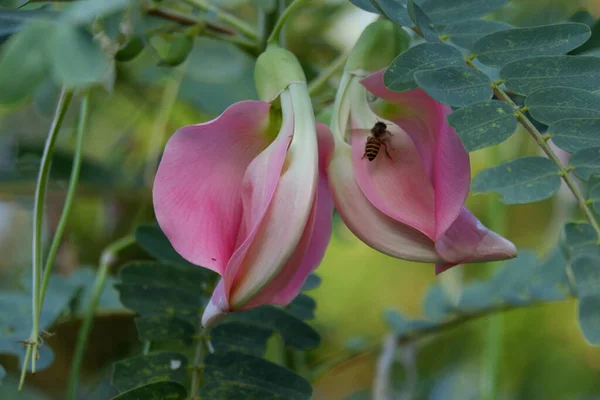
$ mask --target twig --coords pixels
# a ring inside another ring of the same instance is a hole
[[[236,35],[235,31],[226,27],[219,25],[207,20],[200,21],[185,14],[177,11],[162,7],[155,7],[147,10],[147,14],[175,22],[185,26],[191,26],[196,25],[200,22],[203,23],[206,28],[215,32],[230,35]]]
[[[214,13],[217,19],[222,21],[234,27],[243,34],[254,40],[258,40],[260,39],[257,31],[243,20],[231,14],[226,12],[204,0],[181,0],[184,2],[203,11]]]

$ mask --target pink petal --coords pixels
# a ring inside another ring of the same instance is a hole
[[[229,304],[225,292],[223,279],[221,279],[214,290],[210,300],[205,308],[202,318],[202,327],[208,328],[218,324],[229,312]]]
[[[436,243],[436,249],[446,263],[436,265],[436,273],[442,272],[455,265],[470,262],[479,262],[494,261],[512,258],[516,257],[517,251],[513,243],[487,228],[474,216],[467,209],[463,207],[461,213],[457,219],[448,230]]]
[[[172,136],[167,145],[157,172],[153,188],[153,199],[156,216],[161,227],[175,249],[187,260],[222,274],[229,259],[235,249],[242,215],[242,202],[240,189],[245,172],[250,163],[269,143],[265,133],[269,119],[270,104],[258,101],[244,101],[231,106],[218,118],[203,124],[183,127]]]
[[[336,209],[349,229],[361,240],[368,245],[377,250],[394,257],[409,260],[424,262],[438,262],[442,260],[435,251],[434,244],[428,237],[416,230],[388,216],[376,208],[363,193],[355,178],[352,162],[352,149],[344,143],[338,142],[327,169],[330,189]]]
[[[366,142],[369,131],[354,129],[351,136],[352,154],[352,161],[358,184],[364,195],[374,206],[389,217],[416,229],[433,239],[435,238],[435,217],[434,194],[432,185],[428,178],[420,158],[411,139],[403,130],[393,125],[388,125],[388,130],[393,136],[387,136],[386,141],[373,161],[369,161],[364,155]],[[353,128],[361,122],[353,122]],[[386,152],[386,145],[389,157]]]
[[[446,116],[451,112],[450,108],[434,100],[423,91],[419,89],[405,92],[394,92],[387,89],[382,81],[383,71],[379,71],[360,81],[371,93],[394,105],[390,114],[384,116],[400,126],[410,136],[414,143],[433,185],[435,193],[435,218],[436,222],[435,239],[439,238],[450,226],[458,216],[468,194],[470,181],[470,168],[468,154],[454,130],[447,122]]]

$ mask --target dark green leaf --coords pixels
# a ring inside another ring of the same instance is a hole
[[[350,2],[354,4],[356,6],[368,12],[379,14],[381,13],[381,12],[377,3],[375,0],[350,0]]]
[[[510,62],[533,56],[547,56],[564,54],[582,44],[590,37],[591,33],[588,26],[580,23],[565,23],[543,26],[511,29],[492,33],[482,38],[473,46],[473,50],[480,62],[493,67],[500,67]]]
[[[509,138],[515,131],[517,127],[517,121],[514,115],[514,111],[512,107],[506,103],[496,100],[488,100],[455,111],[447,117],[450,124],[455,128],[457,133],[460,137],[467,151],[472,151],[491,146],[502,142]]]
[[[592,227],[587,223],[578,223],[572,222],[565,225],[565,243],[568,255],[571,260],[583,255],[600,255],[598,244],[598,236]]]
[[[498,192],[504,197],[500,200],[506,204],[516,204],[536,202],[550,197],[556,193],[560,186],[559,168],[549,159],[541,157],[525,157],[482,171],[473,179],[472,188],[473,192]]]
[[[313,290],[317,288],[321,285],[321,278],[317,275],[313,273],[309,275],[302,288],[302,291],[309,291]]]
[[[133,389],[123,393],[113,398],[112,400],[187,400],[187,392],[181,384],[176,382],[156,382],[148,385]]]
[[[583,23],[590,27],[594,24],[595,20],[594,18],[588,11],[584,10],[579,10],[569,17],[569,22],[574,22]]]
[[[505,64],[500,73],[501,78],[505,80],[505,84],[508,89],[516,93],[525,95],[547,87],[573,87],[592,91],[600,89],[600,57],[584,56],[543,56],[528,58]]]
[[[130,4],[130,0],[104,0],[100,1],[94,0],[81,0],[71,4],[67,7],[66,7],[62,16],[65,22],[75,24],[87,24],[92,22],[96,18],[112,14],[124,9]]]
[[[423,306],[425,315],[432,320],[443,320],[453,313],[455,309],[443,287],[437,284],[433,284],[429,289],[425,297]]]
[[[578,177],[584,180],[588,180],[591,175],[600,173],[600,147],[596,147],[592,148],[587,148],[579,151],[573,154],[569,161],[569,166],[574,167],[574,174]]]
[[[592,296],[587,296],[580,299],[578,309],[578,318],[581,329],[587,341],[593,345],[600,345],[600,295],[596,295]]]
[[[51,25],[47,23],[29,23],[17,34],[13,35],[3,47],[0,57],[0,104],[11,104],[18,103],[33,95],[36,90],[40,87],[48,73],[49,67],[46,55],[47,38],[52,29]]]
[[[592,147],[600,147],[600,117],[593,119],[569,119],[557,121],[548,128],[548,133],[551,135],[553,143],[557,146],[569,152],[575,152]]]
[[[126,45],[115,54],[115,60],[121,62],[126,62],[134,59],[141,53],[145,46],[145,40],[140,36],[136,35],[129,40]]]
[[[592,204],[593,208],[595,212],[600,214],[600,184],[598,176],[592,176],[589,180],[589,186],[588,199]]]
[[[221,353],[233,351],[254,355],[258,357],[262,357],[266,350],[266,345],[268,340],[273,334],[273,329],[249,323],[234,321],[221,323],[211,330],[211,342],[216,352]]]
[[[55,79],[60,84],[70,88],[80,88],[105,82],[109,76],[111,67],[106,56],[99,45],[88,32],[81,28],[65,24],[54,24],[49,39],[49,51]]]
[[[136,229],[135,236],[138,243],[145,251],[153,257],[161,261],[175,264],[188,265],[193,265],[181,257],[173,248],[169,241],[160,228],[156,225],[147,225],[145,226],[140,226]]]
[[[126,284],[148,285],[152,286],[174,288],[201,295],[203,289],[207,287],[207,275],[205,270],[200,267],[189,265],[183,265],[167,264],[159,262],[136,262],[128,263],[122,267],[120,274],[121,281]]]
[[[528,108],[532,116],[538,121],[548,125],[560,120],[574,118],[600,118],[600,95],[581,89],[562,87],[550,87],[543,88],[532,93],[525,99],[525,104]]]
[[[415,79],[418,85],[428,93],[433,98],[445,104],[457,107],[465,106],[482,101],[490,99],[493,95],[490,78],[482,72],[465,66],[451,66],[433,70],[421,71],[415,73]]]
[[[597,20],[591,27],[591,37],[588,41],[578,48],[573,51],[572,50],[572,54],[579,54],[590,51],[598,49],[600,46],[600,20]],[[584,21],[579,21],[582,22]]]
[[[476,312],[483,309],[491,307],[500,303],[498,299],[494,299],[489,293],[493,293],[493,289],[489,282],[475,282],[471,283],[465,287],[459,301],[457,308],[464,312],[470,313],[471,312]]]
[[[129,284],[117,284],[116,287],[120,294],[121,301],[126,307],[135,311],[145,316],[156,315],[163,315],[176,317],[187,321],[193,323],[198,319],[198,315],[206,303],[203,298],[197,293],[191,293],[187,291],[172,287],[158,287],[145,285]]]
[[[152,316],[147,316],[136,318],[135,322],[140,341],[158,341],[172,339],[180,339],[189,344],[191,344],[192,338],[195,333],[194,325],[187,321],[175,317],[163,315],[156,315]]]
[[[448,25],[444,28],[444,32],[452,42],[459,46],[467,49],[471,49],[477,40],[486,35],[504,30],[511,29],[511,25],[499,21],[485,20],[468,20],[466,21],[454,22]]]
[[[589,255],[582,255],[574,260],[571,265],[571,267],[577,290],[578,297],[582,297],[592,295],[600,295],[600,257]]]
[[[112,377],[112,385],[122,392],[154,382],[169,381],[176,381],[181,382],[186,377],[187,371],[187,358],[181,354],[173,352],[160,352],[134,357],[119,361],[115,365]]]
[[[424,43],[413,47],[402,53],[394,59],[383,75],[383,83],[391,90],[400,92],[414,89],[418,87],[415,81],[414,76],[415,72],[426,70],[436,69],[442,67],[465,64],[462,55],[457,49],[451,46],[439,43]]]
[[[58,15],[57,13],[44,9],[28,10],[4,10],[0,9],[0,44],[9,36],[21,30],[25,23],[38,19],[51,19]]]
[[[190,54],[194,46],[194,38],[185,33],[175,33],[169,43],[169,48],[167,53],[164,58],[163,57],[159,63],[160,66],[177,66],[184,62]]]
[[[431,19],[436,24],[443,25],[458,21],[478,18],[488,14],[505,4],[509,0],[425,0],[422,4],[422,9]]]
[[[242,312],[233,313],[228,316],[228,321],[235,320],[249,322],[260,325],[279,331],[284,340],[286,345],[301,350],[309,350],[318,347],[320,340],[319,334],[308,324],[285,311],[272,306],[263,306],[258,308]]]
[[[201,399],[212,400],[309,400],[312,394],[312,388],[309,382],[287,369],[260,358],[241,353],[230,352],[222,354],[217,353],[211,354],[205,359],[205,381],[209,383],[200,389]]]
[[[414,25],[408,13],[407,4],[407,0],[378,0],[380,7],[387,17],[392,21],[400,25],[409,27]]]
[[[312,298],[304,294],[300,293],[286,308],[289,313],[300,319],[306,320],[310,320],[315,318],[316,301]]]
[[[426,13],[412,0],[407,0],[407,10],[410,18],[414,23],[416,27],[420,30],[423,36],[427,41],[435,43],[439,41],[439,37],[437,33],[434,29],[430,19]]]

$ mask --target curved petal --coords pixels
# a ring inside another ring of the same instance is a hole
[[[280,177],[267,210],[242,243],[230,261],[224,277],[231,309],[240,309],[277,277],[294,252],[303,234],[313,206],[318,176],[317,167],[318,159],[317,142],[312,108],[305,85],[301,84],[292,84],[281,95],[282,109],[284,113],[284,125],[286,120],[293,121],[293,130],[284,126],[274,143],[283,142],[286,147],[277,146],[276,154],[282,165]],[[265,181],[265,174],[272,174],[271,167],[263,168],[259,157],[250,167],[248,177],[252,192],[250,197],[244,196],[244,210],[253,208],[254,198],[264,198],[264,190],[257,190],[261,185],[260,181]],[[286,155],[287,144],[292,136],[293,138]],[[291,117],[285,115],[293,109]]]
[[[189,261],[222,274],[228,261],[235,249],[242,212],[240,189],[245,172],[251,162],[269,143],[265,132],[268,125],[270,104],[258,101],[244,101],[230,106],[220,117],[207,123],[183,127],[172,136],[166,147],[156,175],[153,190],[154,209],[159,224],[177,252]]]
[[[345,224],[358,238],[371,247],[391,256],[403,259],[424,262],[438,262],[442,260],[435,251],[434,244],[429,238],[415,229],[399,222],[380,211],[365,197],[355,178],[352,163],[351,147],[346,144],[337,143],[327,169],[330,189],[335,206]]]
[[[352,149],[352,161],[357,181],[363,193],[372,204],[389,217],[416,229],[433,239],[435,238],[435,209],[433,188],[428,178],[411,139],[403,130],[393,125],[388,125],[388,130],[392,136],[387,136],[377,155],[373,161],[369,161],[364,155],[367,136],[363,130],[356,129],[352,131],[351,143]],[[358,126],[358,122],[353,121],[353,126]]]
[[[472,262],[480,262],[501,260],[513,258],[517,255],[517,250],[513,243],[487,228],[471,213],[467,209],[463,207],[459,216],[444,235],[436,243],[436,249],[440,255],[446,262],[441,264],[436,265],[436,273],[442,272],[457,264]]]
[[[229,305],[225,291],[223,279],[221,279],[214,290],[210,300],[206,306],[202,316],[202,327],[208,328],[218,324],[229,312]]]
[[[379,71],[360,81],[371,93],[393,105],[384,112],[384,117],[399,125],[410,136],[413,141],[431,181],[435,192],[435,217],[436,221],[435,240],[443,235],[460,213],[468,194],[470,181],[470,171],[469,156],[453,128],[448,124],[446,117],[451,111],[450,107],[437,102],[420,89],[403,92],[394,92],[387,89],[382,81],[383,71]]]

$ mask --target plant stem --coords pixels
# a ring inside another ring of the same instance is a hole
[[[259,40],[259,36],[255,29],[248,24],[243,20],[233,15],[226,12],[204,0],[184,0],[182,1],[194,7],[204,11],[214,13],[217,19],[227,23],[235,28],[248,37],[254,40]]]
[[[320,93],[327,85],[330,78],[343,68],[345,64],[348,57],[348,53],[342,53],[326,68],[322,70],[320,74],[308,84],[308,91],[310,96],[312,97]]]
[[[296,0],[291,4],[290,4],[280,16],[268,39],[267,40],[267,44],[269,44],[277,42],[280,33],[284,25],[288,18],[295,10],[303,5],[307,2],[312,0]]]
[[[63,88],[59,98],[57,106],[46,142],[42,157],[34,198],[33,221],[32,260],[33,261],[32,276],[32,331],[29,339],[27,345],[35,347],[31,357],[32,372],[35,373],[36,367],[37,349],[39,337],[40,293],[41,295],[40,287],[42,268],[42,232],[45,196],[46,194],[54,148],[59,131],[72,97],[72,92]]]
[[[79,178],[82,157],[83,139],[87,125],[89,111],[90,93],[89,90],[84,96],[81,103],[76,137],[76,141],[70,179],[64,204],[61,216],[55,232],[45,265],[43,273],[44,275],[42,280],[38,311],[41,312],[52,269],[69,216],[72,204],[75,196]],[[38,321],[40,316],[38,313]]]
[[[200,21],[207,29],[218,33],[230,35],[235,35],[235,32],[229,28],[218,25],[210,21],[203,20],[199,21],[198,20],[178,11],[163,7],[154,7],[147,10],[147,14],[178,23],[185,26],[192,26],[197,25]]]
[[[192,373],[189,396],[189,400],[194,400],[198,399],[198,392],[200,387],[201,379],[200,373],[202,366],[204,357],[205,335],[205,331],[203,327],[202,329],[201,321],[199,321],[198,337],[196,345],[192,367]]]
[[[494,83],[493,87],[496,97],[514,107],[516,111],[516,117],[520,124],[525,128],[548,157],[552,161],[556,164],[559,169],[559,173],[576,199],[586,218],[600,239],[600,227],[592,211],[589,207],[580,189],[574,179],[569,173],[570,171],[566,169],[558,157],[546,141],[544,137],[528,118],[520,111],[518,107],[504,90]]]
[[[101,255],[99,267],[97,271],[90,301],[87,307],[82,324],[79,331],[77,341],[69,375],[67,397],[68,400],[75,400],[78,385],[81,366],[87,347],[87,343],[100,297],[104,289],[110,266],[114,263],[117,253],[135,243],[135,237],[132,235],[128,235],[114,242],[105,248]]]

